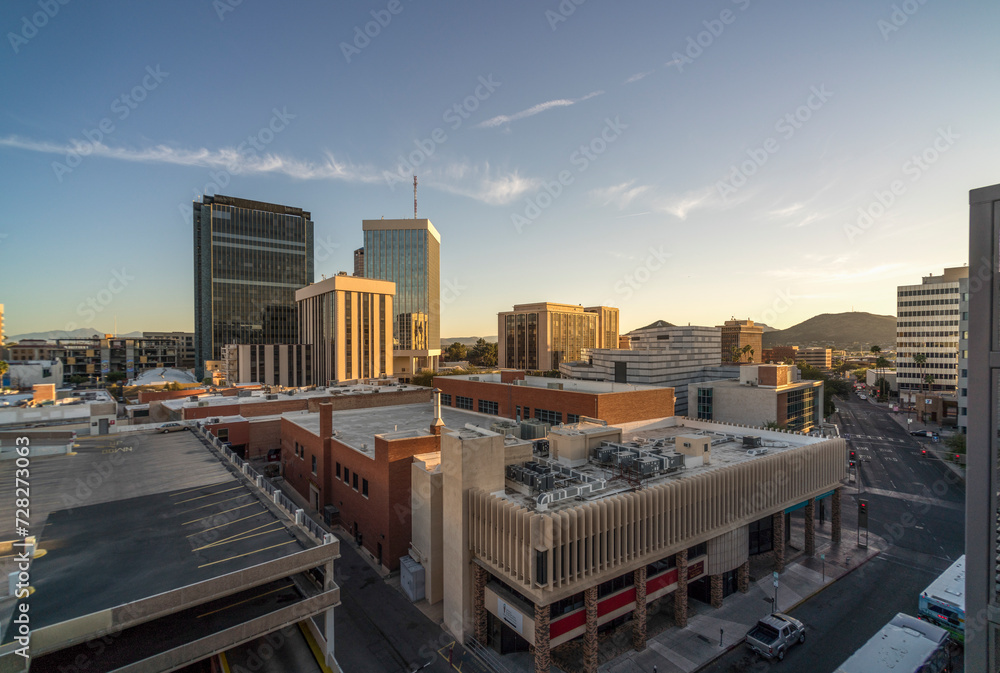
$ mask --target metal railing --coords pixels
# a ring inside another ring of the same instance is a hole
[[[503,663],[498,655],[491,649],[481,644],[475,638],[467,637],[465,643],[465,649],[470,653],[486,668],[493,673],[512,673],[510,669]]]
[[[275,505],[282,509],[291,520],[306,530],[319,544],[323,544],[330,533],[311,517],[305,514],[305,511],[252,467],[249,462],[243,459],[224,442],[205,428],[199,425],[196,431],[208,442],[263,492],[267,494]]]

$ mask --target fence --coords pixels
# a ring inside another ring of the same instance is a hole
[[[333,536],[311,517],[307,516],[304,510],[255,470],[247,461],[242,458],[225,443],[220,440],[203,426],[198,425],[195,430],[210,444],[262,491],[267,494],[275,505],[282,509],[291,520],[304,529],[313,537],[318,544],[324,544],[327,540],[327,536]]]

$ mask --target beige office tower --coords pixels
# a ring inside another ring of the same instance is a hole
[[[440,235],[428,219],[401,219],[397,220],[363,220],[364,239],[363,260],[365,277],[394,282],[396,290],[392,323],[394,374],[406,383],[412,375],[424,369],[436,369],[440,355]]]
[[[373,378],[393,375],[393,356],[391,327],[394,305],[395,285],[391,282],[349,276],[344,273],[297,290],[295,294],[298,310],[299,330],[303,343],[312,347],[306,352],[311,361],[307,367],[315,384],[322,385],[334,382]]]

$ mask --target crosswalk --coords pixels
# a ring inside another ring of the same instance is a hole
[[[862,440],[890,442],[907,443],[908,439],[906,438],[898,438],[879,436],[849,433],[845,433],[841,436],[845,439],[853,441],[858,441]]]

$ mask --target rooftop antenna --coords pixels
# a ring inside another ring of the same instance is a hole
[[[417,219],[417,185],[418,183],[416,174],[413,176],[414,196],[414,219]]]

